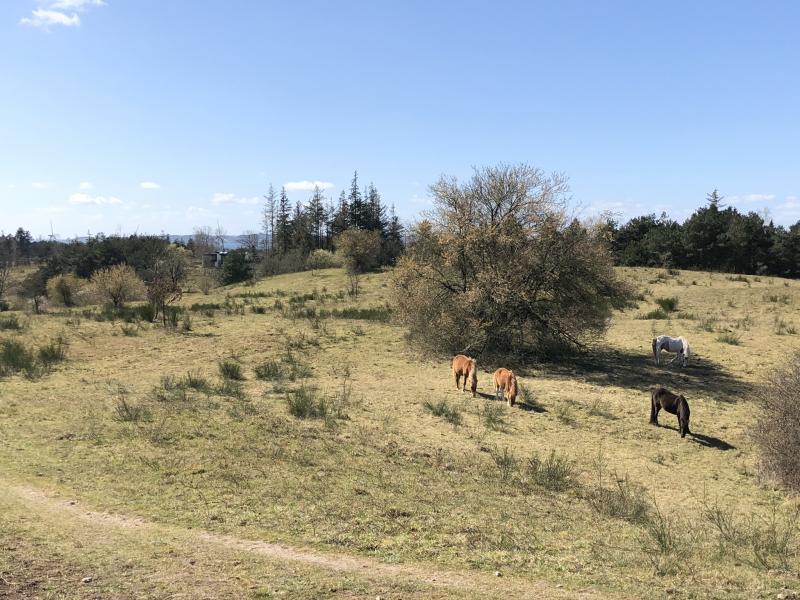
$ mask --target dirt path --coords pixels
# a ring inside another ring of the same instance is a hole
[[[67,516],[89,526],[119,530],[134,529],[145,532],[151,530],[161,536],[168,535],[188,544],[205,544],[259,555],[275,561],[300,563],[332,571],[353,574],[368,579],[381,579],[406,582],[429,588],[447,589],[481,597],[524,598],[597,598],[603,595],[590,590],[580,591],[561,589],[546,582],[524,580],[502,572],[500,577],[485,573],[438,569],[434,566],[418,564],[388,564],[366,557],[327,553],[263,541],[243,539],[234,536],[159,524],[140,518],[89,510],[76,500],[65,498],[27,485],[7,484],[6,491],[23,501],[29,509],[38,513],[55,513],[61,518]],[[6,483],[0,478],[0,485]]]

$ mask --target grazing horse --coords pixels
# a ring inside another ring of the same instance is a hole
[[[690,433],[689,428],[690,408],[686,399],[683,395],[677,395],[660,386],[651,392],[651,408],[650,423],[658,426],[658,413],[662,407],[666,412],[677,415],[681,439],[688,433]]]
[[[514,407],[518,391],[517,381],[516,377],[512,371],[504,368],[498,368],[494,373],[493,378],[496,392],[495,395],[499,396],[502,392],[510,407]]]
[[[476,359],[460,354],[454,357],[452,363],[452,371],[455,379],[456,387],[458,390],[461,377],[463,376],[463,387],[462,391],[466,391],[467,380],[469,379],[473,397],[476,397],[477,379],[477,374]]]
[[[670,363],[671,364],[680,358],[682,361],[682,366],[686,367],[690,352],[689,341],[684,337],[671,337],[666,335],[662,335],[652,340],[652,350],[656,365],[660,365],[660,352],[665,351],[676,353],[676,355]]]

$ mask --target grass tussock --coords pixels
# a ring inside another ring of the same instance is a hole
[[[425,410],[434,416],[442,418],[455,427],[457,427],[463,424],[463,411],[457,406],[444,399],[436,401],[428,400],[423,401],[422,405]]]
[[[733,332],[723,332],[716,336],[716,339],[718,342],[736,346],[741,345],[741,336]]]
[[[241,381],[245,379],[241,365],[238,361],[231,359],[224,359],[218,363],[219,375],[225,380]]]

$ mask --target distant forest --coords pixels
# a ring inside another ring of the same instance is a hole
[[[755,212],[741,213],[736,208],[723,206],[723,197],[715,190],[707,196],[707,204],[699,208],[682,224],[670,219],[663,213],[659,218],[654,214],[633,218],[622,226],[610,219],[606,224],[612,254],[617,265],[673,268],[770,275],[794,278],[800,277],[800,221],[787,228],[775,225]]]
[[[707,196],[705,205],[699,208],[682,224],[667,217],[653,214],[636,217],[622,224],[610,219],[603,224],[614,261],[617,265],[674,268],[770,275],[800,278],[800,222],[787,228],[768,221],[755,212],[743,213],[723,203],[724,199],[716,190]],[[335,239],[348,229],[375,231],[380,241],[379,265],[392,265],[403,251],[406,233],[393,208],[387,208],[374,184],[360,188],[356,172],[348,191],[343,191],[336,203],[324,198],[321,190],[316,189],[305,203],[290,204],[284,188],[277,192],[271,187],[265,198],[260,231],[244,232],[236,244],[254,257],[281,264],[263,274],[303,269],[305,257],[316,249],[335,250]],[[201,226],[187,242],[153,235],[107,236],[100,234],[81,241],[36,240],[21,226],[15,234],[0,234],[0,261],[47,263],[47,276],[62,272],[73,272],[82,277],[88,277],[99,268],[122,262],[130,264],[138,271],[143,269],[156,248],[172,242],[184,245],[196,255],[223,249],[228,238],[224,230]]]

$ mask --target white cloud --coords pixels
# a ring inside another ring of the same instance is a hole
[[[35,27],[40,27],[46,29],[52,25],[59,25],[68,27],[73,26],[78,26],[80,23],[80,17],[76,14],[68,15],[60,11],[45,9],[36,9],[32,11],[32,16],[20,19],[20,24]]]
[[[91,190],[93,187],[93,183],[84,181],[79,184],[79,189],[82,190]]]
[[[19,24],[34,27],[38,27],[47,31],[52,26],[76,27],[80,25],[80,16],[76,13],[86,11],[88,8],[106,6],[105,0],[36,0],[40,7],[31,11],[31,16],[22,18]]]
[[[211,202],[215,205],[230,204],[256,204],[260,202],[259,197],[239,197],[232,193],[218,193],[220,192],[214,194]]]
[[[334,183],[323,181],[314,181],[305,180],[301,181],[286,182],[283,187],[288,191],[313,191],[317,186],[322,190],[326,190],[335,187]]]
[[[45,182],[35,182],[31,184],[34,189],[45,189],[49,187],[49,184]]]
[[[13,184],[7,184],[6,188],[7,187],[9,189],[16,189],[16,184],[11,183]]]
[[[55,0],[51,1],[39,2],[45,4],[50,8],[58,10],[73,10],[82,11],[91,6],[105,6],[106,4],[105,0]]]
[[[92,196],[88,194],[80,193],[74,193],[69,197],[69,201],[71,204],[82,205],[115,205],[122,204],[122,202],[119,198],[112,196],[104,197],[106,196]]]
[[[755,194],[737,195],[723,198],[723,204],[726,200],[730,203],[749,203],[770,202],[777,197],[773,194],[765,194],[757,193]]]
[[[140,182],[140,188],[145,189],[160,189],[161,185],[157,183],[148,181],[144,181],[146,182]]]

